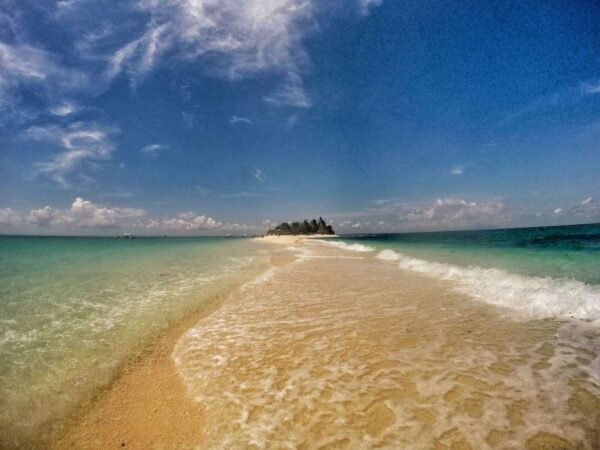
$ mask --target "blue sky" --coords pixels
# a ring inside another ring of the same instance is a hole
[[[0,0],[0,233],[109,234],[128,230],[139,234],[210,234],[262,232],[274,222],[323,215],[341,232],[383,232],[600,222],[600,3],[591,1],[542,1],[472,2],[345,0],[138,0],[134,1],[74,0],[52,1]]]

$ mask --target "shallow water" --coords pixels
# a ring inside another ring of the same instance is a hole
[[[76,407],[91,398],[98,389],[110,382],[121,365],[140,350],[149,339],[240,281],[254,275],[257,266],[266,262],[257,245],[248,240],[230,239],[170,239],[149,238],[122,240],[106,238],[46,238],[0,237],[0,446],[19,446],[31,441],[40,442],[40,432],[47,432],[50,424],[56,427]]]
[[[363,253],[376,252],[377,258],[397,263],[400,268],[435,278],[452,281],[455,289],[467,295],[498,306],[508,307],[528,318],[576,318],[600,323],[600,224],[585,225],[497,230],[353,236],[327,240],[328,245]]]
[[[397,267],[366,252],[354,252],[317,242],[307,242],[301,247],[287,250],[299,255],[295,263],[269,270],[181,338],[173,355],[190,393],[206,412],[206,441],[201,444],[209,448],[436,448],[597,448],[600,444],[600,331],[596,325],[576,320],[527,319],[508,308],[498,308],[455,291],[455,282],[435,280]]]

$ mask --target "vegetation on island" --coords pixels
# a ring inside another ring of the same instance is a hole
[[[314,219],[310,221],[306,220],[302,222],[292,222],[291,224],[284,222],[267,232],[268,235],[309,235],[316,234],[331,235],[335,234],[333,228],[324,221],[320,216],[318,221]]]

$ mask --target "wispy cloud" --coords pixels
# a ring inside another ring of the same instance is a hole
[[[69,101],[63,101],[54,106],[50,109],[50,113],[55,116],[63,117],[68,116],[77,112],[81,109],[75,102]]]
[[[196,185],[195,187],[196,191],[202,195],[207,195],[211,193],[212,191],[203,187],[204,186]]]
[[[266,179],[266,175],[262,170],[257,168],[257,169],[254,170],[252,175],[253,175],[254,178],[261,183],[263,183]]]
[[[185,128],[189,130],[193,128],[195,122],[195,118],[194,114],[184,111],[182,111],[181,114],[182,120],[184,124]]]
[[[279,106],[291,106],[299,108],[309,108],[312,106],[312,102],[303,87],[303,80],[297,73],[289,73],[284,84],[274,92],[263,97],[263,101]]]
[[[581,89],[584,94],[600,94],[600,81],[593,83],[588,82],[582,83],[581,84]]]
[[[119,131],[115,128],[108,127],[95,123],[78,122],[65,127],[54,125],[43,127],[35,126],[28,129],[25,135],[31,139],[48,143],[61,150],[49,160],[35,164],[35,170],[38,175],[45,175],[64,187],[68,187],[74,179],[89,179],[90,171],[96,171],[102,167],[101,163],[112,158],[112,154],[116,150],[116,146],[111,139],[112,135]]]
[[[256,193],[243,191],[241,192],[233,193],[219,194],[218,197],[221,198],[225,199],[242,198],[251,198],[260,197],[260,195]]]
[[[159,144],[151,144],[145,146],[141,148],[140,152],[148,156],[157,156],[159,152],[160,152],[169,148],[170,147],[165,145]]]
[[[67,68],[56,62],[56,58],[48,52],[40,48],[21,42],[8,43],[0,41],[0,111],[3,123],[9,116],[18,122],[29,118],[33,113],[26,111],[22,109],[22,95],[24,90],[35,95],[47,104],[57,103],[57,100],[72,93],[81,91],[89,86],[89,78],[84,72]]]
[[[358,0],[358,4],[360,13],[364,15],[367,15],[372,7],[380,6],[383,2],[383,0]]]
[[[234,115],[230,117],[229,122],[231,124],[244,123],[248,124],[252,124],[253,122],[248,118]]]
[[[459,176],[464,174],[465,171],[467,166],[465,165],[456,165],[458,166],[454,166],[450,171],[451,174],[455,176]]]
[[[121,14],[127,10],[123,5],[128,5],[130,14],[138,20],[141,15],[148,18],[143,26],[138,26],[134,36],[125,43],[118,37],[131,32],[131,23],[124,21],[102,22],[102,28],[95,28],[93,21],[89,20],[90,28],[77,46],[85,59],[106,61],[105,78],[111,80],[125,73],[134,85],[151,71],[165,61],[178,62],[203,61],[202,70],[207,74],[234,80],[262,74],[280,76],[280,86],[272,93],[264,96],[264,100],[276,105],[303,108],[311,106],[312,102],[304,87],[303,76],[310,68],[310,59],[304,45],[305,38],[317,30],[317,17],[329,9],[317,0],[249,0],[241,2],[237,0],[138,0],[119,4]],[[77,15],[84,15],[89,1],[78,0],[60,8],[60,16],[65,23]],[[382,0],[343,0],[360,14],[365,14]]]

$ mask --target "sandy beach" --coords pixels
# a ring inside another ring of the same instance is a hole
[[[453,292],[450,285],[397,269],[393,264],[309,240],[292,237],[267,237],[260,240],[284,244],[272,247],[274,266],[257,279],[234,291],[220,306],[185,320],[162,337],[92,404],[75,419],[64,436],[54,442],[53,448],[248,448],[322,448],[506,448],[525,447],[529,449],[598,448],[600,423],[598,387],[590,378],[591,354],[564,338],[567,332],[560,321],[544,320],[526,323],[514,320],[492,307]],[[598,339],[591,331],[588,339]]]

